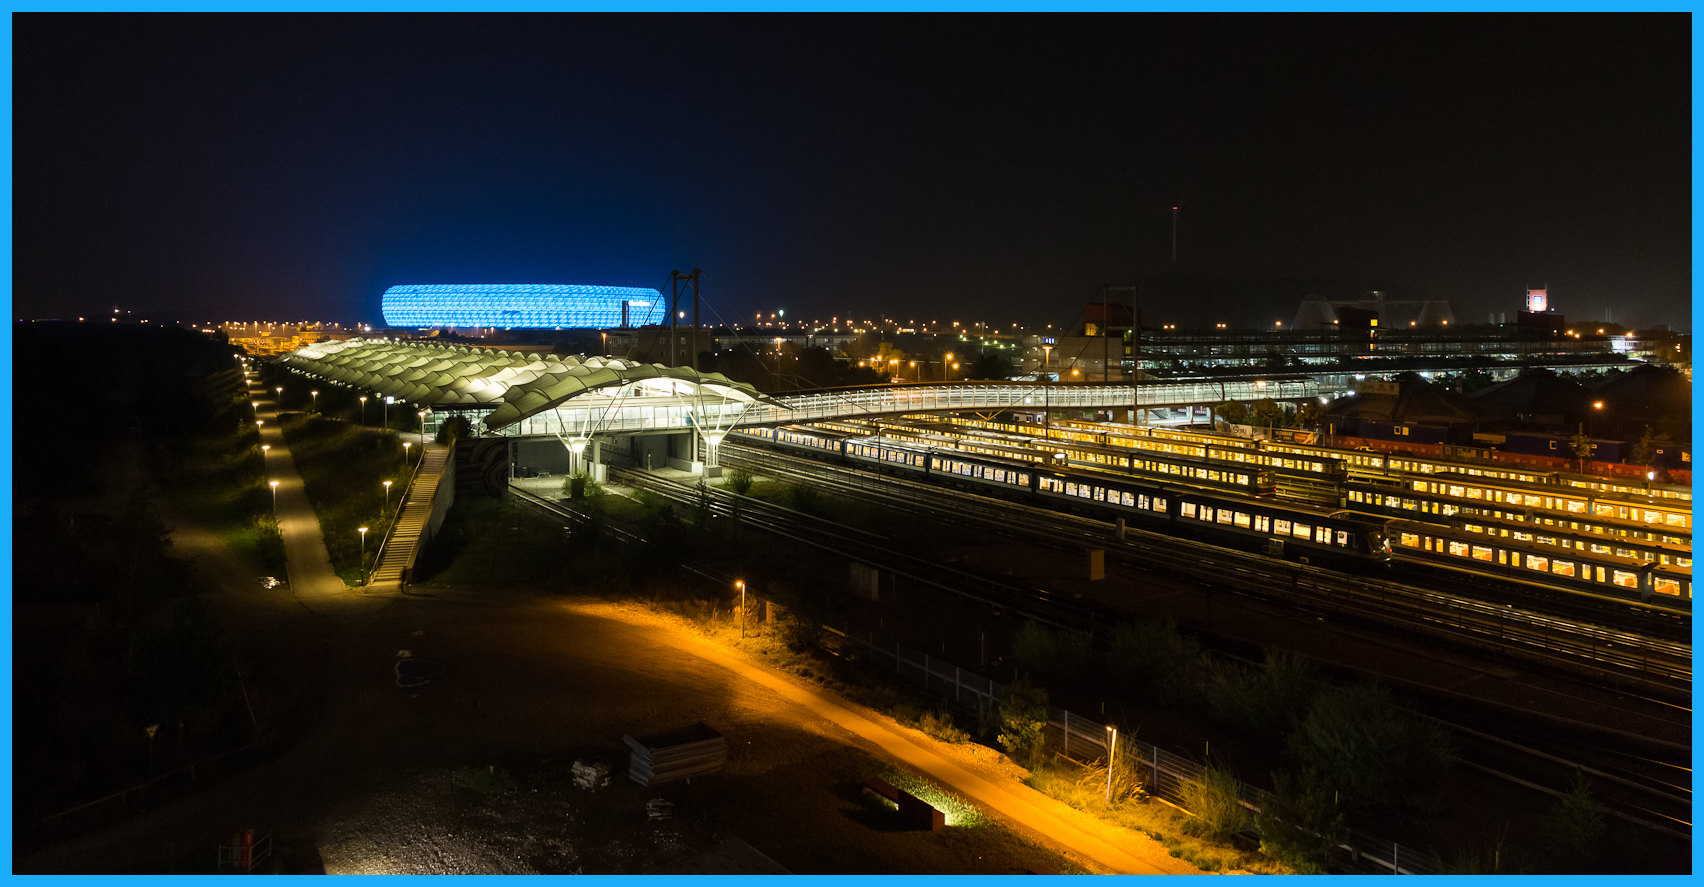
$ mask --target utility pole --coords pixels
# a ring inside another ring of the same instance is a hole
[[[699,281],[700,269],[694,268],[690,274],[683,274],[677,270],[671,271],[670,279],[671,293],[669,313],[670,332],[668,364],[672,366],[678,366],[677,331],[678,304],[683,286],[690,282],[693,300],[693,309],[691,347],[691,366],[695,371],[699,369],[698,346],[699,310]]]
[[[1176,260],[1177,230],[1177,216],[1179,207],[1174,205],[1171,209],[1172,213],[1171,252],[1171,267],[1175,271]]]

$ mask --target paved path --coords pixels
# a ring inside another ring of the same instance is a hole
[[[276,482],[275,505],[284,547],[289,588],[299,602],[311,611],[319,612],[336,601],[348,598],[359,590],[350,588],[333,570],[318,518],[305,491],[305,485],[278,422],[278,406],[270,391],[251,381],[249,391],[251,401],[257,402],[256,417],[264,423],[260,428],[261,444],[271,446],[265,453],[267,480]],[[376,547],[381,540],[369,537],[367,544]]]
[[[983,772],[941,752],[942,743],[892,721],[872,718],[867,710],[811,686],[793,680],[715,642],[676,629],[659,633],[656,640],[708,661],[774,693],[790,703],[845,730],[856,744],[901,764],[943,786],[1103,874],[1203,874],[1202,870],[1171,855],[1162,844],[1140,833],[1118,827],[1078,811],[1016,781]],[[632,609],[597,603],[570,605],[574,611],[621,621],[633,621]]]

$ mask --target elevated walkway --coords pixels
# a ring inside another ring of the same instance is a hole
[[[425,539],[429,537],[435,515],[440,515],[444,509],[439,508],[440,486],[446,498],[453,498],[453,487],[445,483],[452,447],[433,442],[425,444],[425,450],[399,505],[401,511],[376,556],[376,562],[365,591],[399,591],[406,587],[405,578],[410,575]]]

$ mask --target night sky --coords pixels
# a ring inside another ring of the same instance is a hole
[[[1521,309],[1526,287],[1549,285],[1553,307],[1571,316],[1691,330],[1691,21],[1686,15],[1129,15],[879,15],[17,15],[14,19],[14,315],[23,318],[132,311],[187,320],[312,319],[378,322],[380,293],[394,283],[523,282],[665,286],[670,270],[699,268],[717,322],[785,308],[789,318],[844,315],[1066,324],[1099,289],[1169,272],[1173,205],[1179,205],[1177,272],[1245,280],[1313,279],[1385,287],[1404,297],[1449,299],[1462,323]],[[1294,301],[1262,315],[1289,318]]]

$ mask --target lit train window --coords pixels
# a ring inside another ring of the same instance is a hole
[[[1552,571],[1554,574],[1572,577],[1576,575],[1575,564],[1569,561],[1556,560],[1552,564]]]
[[[1134,498],[1132,494],[1128,492],[1121,492],[1120,496],[1121,496],[1120,504],[1128,507],[1134,505]]]
[[[1468,556],[1470,547],[1467,543],[1451,540],[1448,545],[1448,553],[1453,556],[1464,557]]]
[[[1186,502],[1182,504],[1180,511],[1182,515],[1186,517],[1195,517],[1197,514],[1197,509],[1194,503]]]
[[[1229,509],[1219,509],[1217,512],[1217,522],[1223,524],[1231,524],[1238,515]],[[1242,524],[1246,527],[1246,516]]]
[[[1293,535],[1298,538],[1306,539],[1311,536],[1312,528],[1310,525],[1298,523],[1293,524]]]
[[[1016,473],[1016,484],[1028,486],[1028,477],[1027,473]]]
[[[1620,570],[1611,570],[1611,581],[1616,586],[1632,588],[1637,587],[1638,581],[1637,574],[1628,571]]]
[[[1285,519],[1275,519],[1273,532],[1281,535],[1289,535],[1291,532],[1291,522]]]
[[[1471,549],[1471,557],[1474,559],[1488,562],[1493,559],[1493,549],[1488,547],[1474,545]]]
[[[1540,571],[1548,570],[1549,560],[1546,556],[1532,555],[1527,555],[1525,566],[1529,569]]]
[[[1678,581],[1672,578],[1660,577],[1656,577],[1653,584],[1655,592],[1663,594],[1677,596],[1680,594],[1680,585]]]

